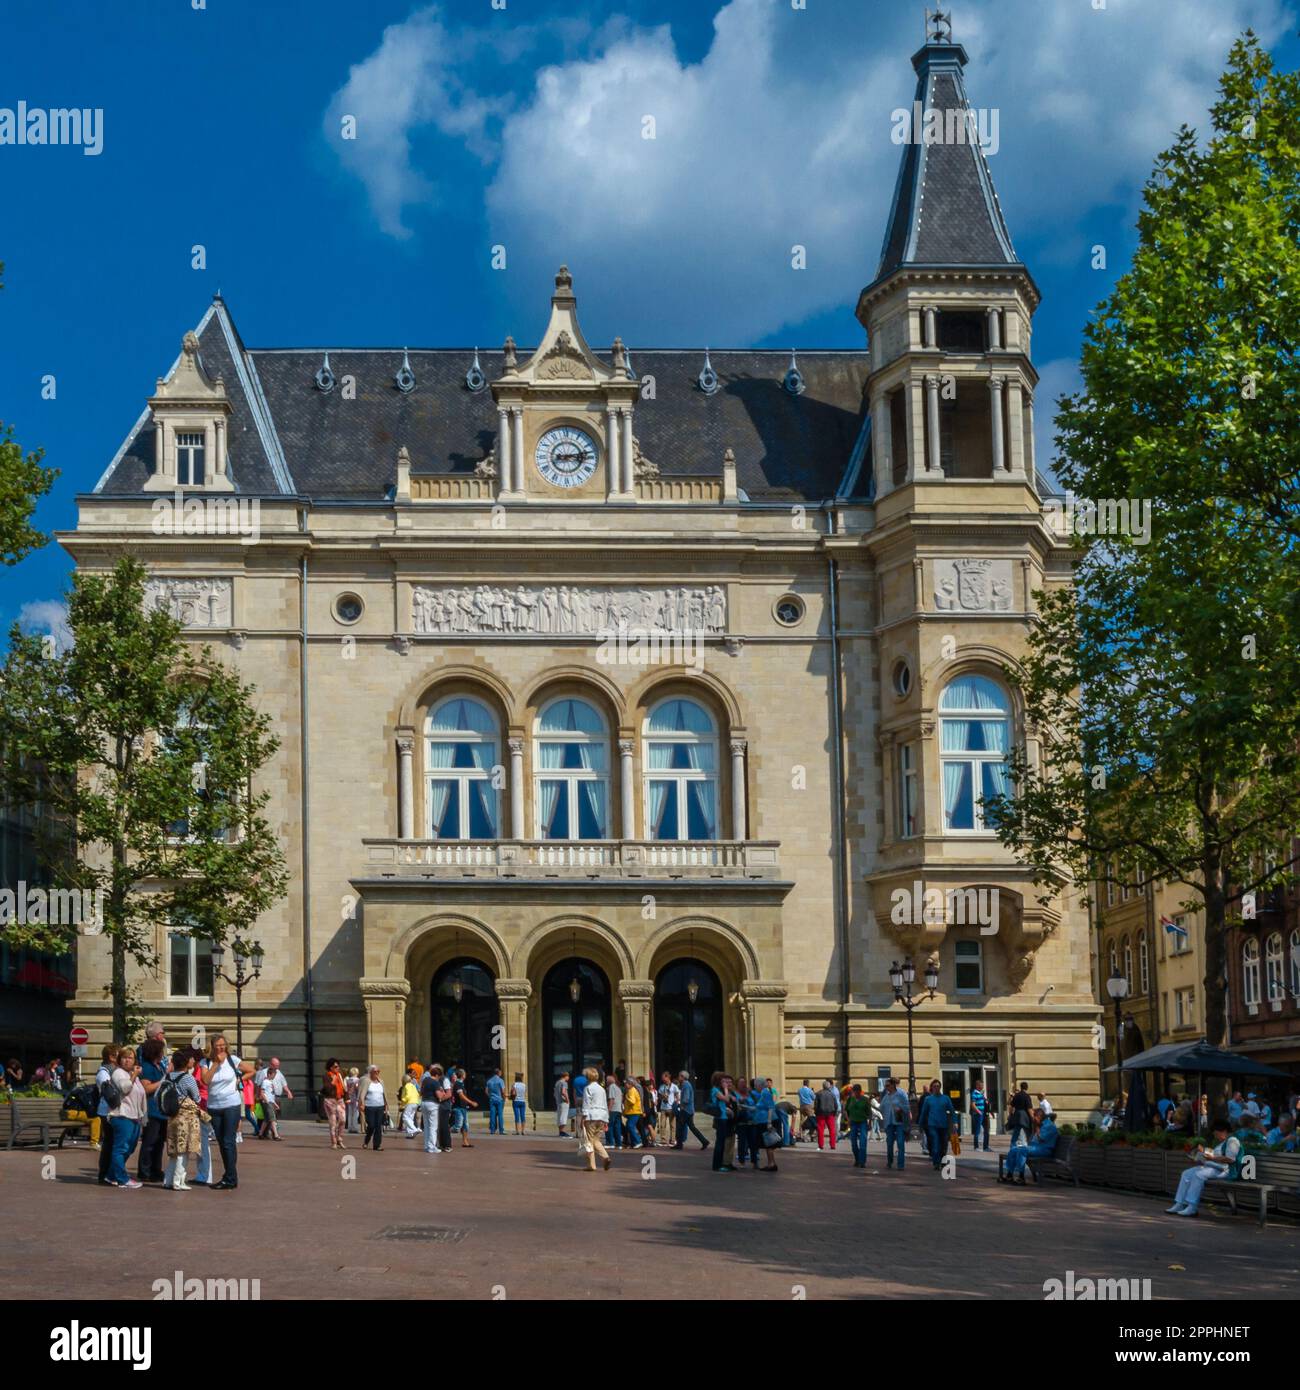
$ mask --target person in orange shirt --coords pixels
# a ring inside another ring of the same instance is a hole
[[[343,1149],[343,1138],[345,1114],[345,1084],[337,1058],[330,1058],[327,1063],[321,1094],[322,1107],[329,1124],[331,1148]]]
[[[413,1073],[414,1080],[418,1087],[420,1081],[424,1072],[424,1068],[421,1062],[416,1059],[411,1059],[408,1063],[408,1071]]]

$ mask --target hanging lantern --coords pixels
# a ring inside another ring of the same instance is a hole
[[[463,982],[458,972],[452,983],[451,992],[455,1003],[460,1004],[463,998],[464,988]]]
[[[580,978],[576,972],[569,984],[569,994],[571,999],[574,1004],[578,1003],[581,997],[582,988]]]
[[[697,979],[693,975],[688,981],[686,988],[689,1001],[693,1004],[697,1001],[700,987]]]

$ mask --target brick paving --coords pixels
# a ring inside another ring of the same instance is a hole
[[[1295,1298],[1300,1292],[1300,1242],[1295,1224],[1282,1219],[1261,1232],[1251,1219],[1206,1208],[1196,1221],[1164,1217],[1165,1200],[1054,1183],[1021,1189],[996,1184],[996,1155],[959,1159],[956,1179],[942,1181],[913,1148],[905,1172],[885,1170],[883,1146],[872,1144],[867,1171],[853,1169],[847,1151],[784,1150],[780,1173],[715,1175],[700,1149],[617,1154],[610,1174],[582,1172],[573,1143],[537,1136],[491,1138],[479,1131],[473,1149],[426,1157],[419,1142],[390,1137],[379,1155],[361,1150],[354,1136],[345,1155],[330,1151],[324,1129],[292,1121],[281,1144],[246,1141],[240,1150],[237,1192],[100,1189],[94,1182],[94,1155],[85,1148],[0,1152],[5,1228],[0,1244],[0,1286],[23,1296],[151,1298],[153,1281],[174,1276],[260,1279],[261,1298],[586,1298],[791,1298],[799,1285],[814,1298],[941,1297],[1041,1299],[1048,1278],[1151,1278],[1154,1298]],[[644,1158],[654,1158],[653,1179],[642,1176]]]

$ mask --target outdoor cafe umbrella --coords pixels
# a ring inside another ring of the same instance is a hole
[[[1138,1132],[1146,1130],[1149,1124],[1149,1107],[1143,1071],[1133,1071],[1123,1117],[1123,1127],[1126,1132]]]
[[[1212,1046],[1203,1038],[1196,1042],[1158,1045],[1105,1070],[1109,1071],[1130,1070],[1138,1074],[1143,1070],[1180,1074],[1187,1078],[1195,1075],[1197,1079],[1193,1095],[1200,1097],[1205,1076],[1226,1077],[1256,1077],[1289,1080],[1288,1073],[1239,1054]],[[1200,1116],[1201,1127],[1208,1123],[1208,1116]]]

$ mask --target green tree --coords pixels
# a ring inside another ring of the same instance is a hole
[[[1146,189],[1134,262],[1085,331],[1081,394],[1063,400],[1058,418],[1058,471],[1083,520],[1074,588],[1045,592],[1018,682],[1029,726],[1042,737],[1041,759],[1011,755],[1017,795],[987,805],[1004,842],[1015,849],[1049,893],[1068,875],[1086,881],[1102,862],[1120,865],[1119,879],[1140,888],[1157,879],[1187,888],[1186,906],[1204,910],[1207,1033],[1216,1044],[1226,1039],[1225,927],[1241,913],[1242,896],[1290,880],[1290,835],[1300,820],[1300,526],[1298,518],[1297,344],[1300,340],[1300,88],[1247,35],[1234,46],[1205,143],[1187,128],[1159,159]],[[1151,535],[1097,533],[1092,505],[1112,498],[1150,506]]]
[[[44,855],[61,884],[102,895],[102,932],[110,939],[113,1036],[128,1038],[136,1021],[135,992],[128,986],[127,961],[145,969],[156,968],[155,936],[159,924],[218,942],[251,929],[258,916],[284,895],[287,876],[278,840],[263,814],[269,793],[255,789],[257,774],[278,748],[268,717],[254,709],[254,692],[203,649],[197,652],[182,639],[180,625],[164,610],[144,611],[145,568],[124,556],[110,575],[76,574],[67,607],[74,646],[60,655],[47,640],[12,630],[8,655],[0,674],[0,785],[19,803],[45,806],[57,824],[75,828],[76,853]],[[76,930],[66,924],[10,925],[10,938],[40,949],[66,950]]]
[[[27,453],[14,441],[12,427],[0,422],[0,563],[11,567],[32,551],[46,544],[48,538],[31,524],[37,501],[49,492],[58,474],[56,469],[42,467],[43,450]],[[0,261],[0,277],[5,266]]]

